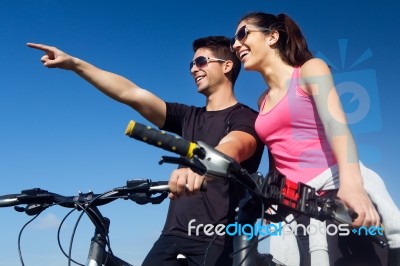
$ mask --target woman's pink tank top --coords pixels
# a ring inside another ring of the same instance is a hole
[[[302,90],[299,85],[300,68],[295,68],[286,94],[270,111],[264,113],[261,111],[256,121],[255,126],[256,131],[261,140],[265,143],[272,153],[277,169],[291,181],[306,183],[328,168],[336,163],[333,153],[327,140],[325,132],[312,97]],[[267,95],[262,103],[261,110],[264,106],[267,98]]]

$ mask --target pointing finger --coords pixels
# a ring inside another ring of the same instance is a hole
[[[51,52],[52,51],[52,47],[46,45],[33,43],[27,43],[27,45],[28,47],[40,50],[47,52]]]

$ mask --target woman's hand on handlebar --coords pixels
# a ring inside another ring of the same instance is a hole
[[[344,202],[348,208],[352,208],[359,216],[354,220],[352,225],[357,228],[358,227],[363,226],[367,227],[380,225],[380,218],[378,213],[367,194],[363,188],[359,186],[352,186],[351,188],[341,185],[337,195],[340,199],[344,201]]]
[[[176,199],[180,197],[184,193],[189,196],[198,192],[202,187],[203,183],[205,180],[205,176],[198,174],[194,172],[189,168],[182,168],[178,169],[175,169],[171,174],[169,181],[169,186],[170,190],[169,199]]]

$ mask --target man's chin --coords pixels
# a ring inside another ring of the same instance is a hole
[[[200,85],[197,86],[197,90],[200,94],[201,93],[205,90],[205,87]]]
[[[204,95],[204,96],[208,96],[208,92],[207,88],[202,87],[198,87],[197,90],[197,92]]]

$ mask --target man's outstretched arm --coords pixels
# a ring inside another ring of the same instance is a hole
[[[157,126],[161,128],[164,124],[166,116],[166,105],[164,101],[149,91],[141,88],[131,81],[121,76],[101,69],[76,57],[74,57],[58,49],[58,48],[42,44],[28,43],[28,47],[40,50],[46,53],[40,58],[44,66],[50,68],[58,68],[72,71],[79,75],[105,94],[114,99],[130,106],[141,114],[145,118]]]

